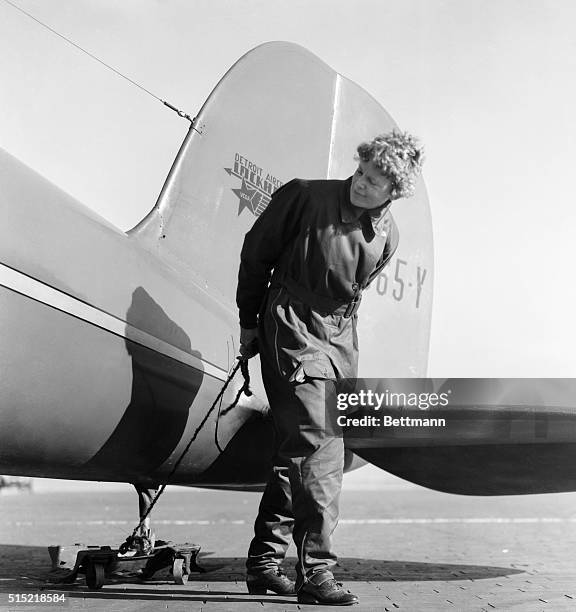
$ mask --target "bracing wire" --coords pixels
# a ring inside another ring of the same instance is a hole
[[[3,1],[35,22],[60,38],[114,73],[140,89],[154,98],[175,112],[180,116],[188,120],[194,125],[194,118],[180,110],[176,107],[161,98],[154,93],[105,62],[72,40],[57,31],[48,25],[32,15],[10,0]]]

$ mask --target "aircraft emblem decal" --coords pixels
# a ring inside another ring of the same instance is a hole
[[[272,193],[284,183],[269,173],[264,172],[263,168],[259,166],[240,154],[236,152],[233,166],[229,168],[224,168],[227,173],[242,180],[240,188],[232,189],[234,193],[239,199],[238,215],[240,215],[244,209],[248,209],[254,216],[258,216],[263,212],[270,201]]]

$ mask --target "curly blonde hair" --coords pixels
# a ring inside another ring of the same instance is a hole
[[[419,145],[418,139],[406,132],[394,130],[389,133],[378,135],[369,142],[361,143],[357,148],[356,160],[370,161],[392,180],[394,186],[391,193],[391,198],[396,199],[414,196],[416,180],[422,169],[424,158],[423,147]]]

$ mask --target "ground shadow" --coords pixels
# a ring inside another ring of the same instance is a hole
[[[217,557],[208,552],[200,556],[199,562],[206,572],[192,574],[186,585],[175,585],[167,571],[157,574],[154,580],[143,583],[134,575],[125,575],[107,578],[102,591],[90,591],[81,575],[74,584],[57,584],[58,572],[51,572],[48,553],[45,547],[9,545],[0,545],[0,558],[3,559],[0,592],[29,592],[37,590],[65,593],[67,598],[116,599],[149,601],[165,600],[168,595],[171,601],[245,602],[249,601],[260,602],[262,598],[248,595],[244,590],[244,557]],[[349,584],[355,582],[407,582],[475,580],[490,579],[524,573],[518,568],[467,564],[454,564],[393,560],[349,558],[342,558],[335,569],[335,577]],[[277,596],[265,598],[267,603],[295,603],[293,598]],[[225,588],[235,583],[239,588],[235,591],[219,589],[218,582]],[[287,568],[293,568],[295,559],[289,558],[286,563]]]

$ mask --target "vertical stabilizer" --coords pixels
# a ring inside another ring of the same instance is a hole
[[[353,173],[355,147],[362,140],[396,127],[388,113],[360,87],[344,78],[308,51],[294,44],[277,42],[262,45],[243,56],[220,81],[202,108],[178,155],[157,204],[150,214],[129,233],[166,261],[186,270],[192,280],[233,309],[240,250],[244,235],[269,202],[271,194],[282,184],[293,178],[345,178]],[[402,238],[399,252],[400,264],[393,260],[390,280],[382,279],[371,288],[362,309],[364,319],[370,328],[366,342],[376,350],[385,337],[388,348],[392,342],[405,346],[405,358],[396,351],[392,376],[423,374],[427,363],[432,277],[431,229],[426,193],[422,182],[417,197],[397,212]],[[416,296],[418,272],[426,268],[426,291]],[[381,334],[374,334],[374,328],[383,330]],[[363,354],[372,354],[370,347]]]

